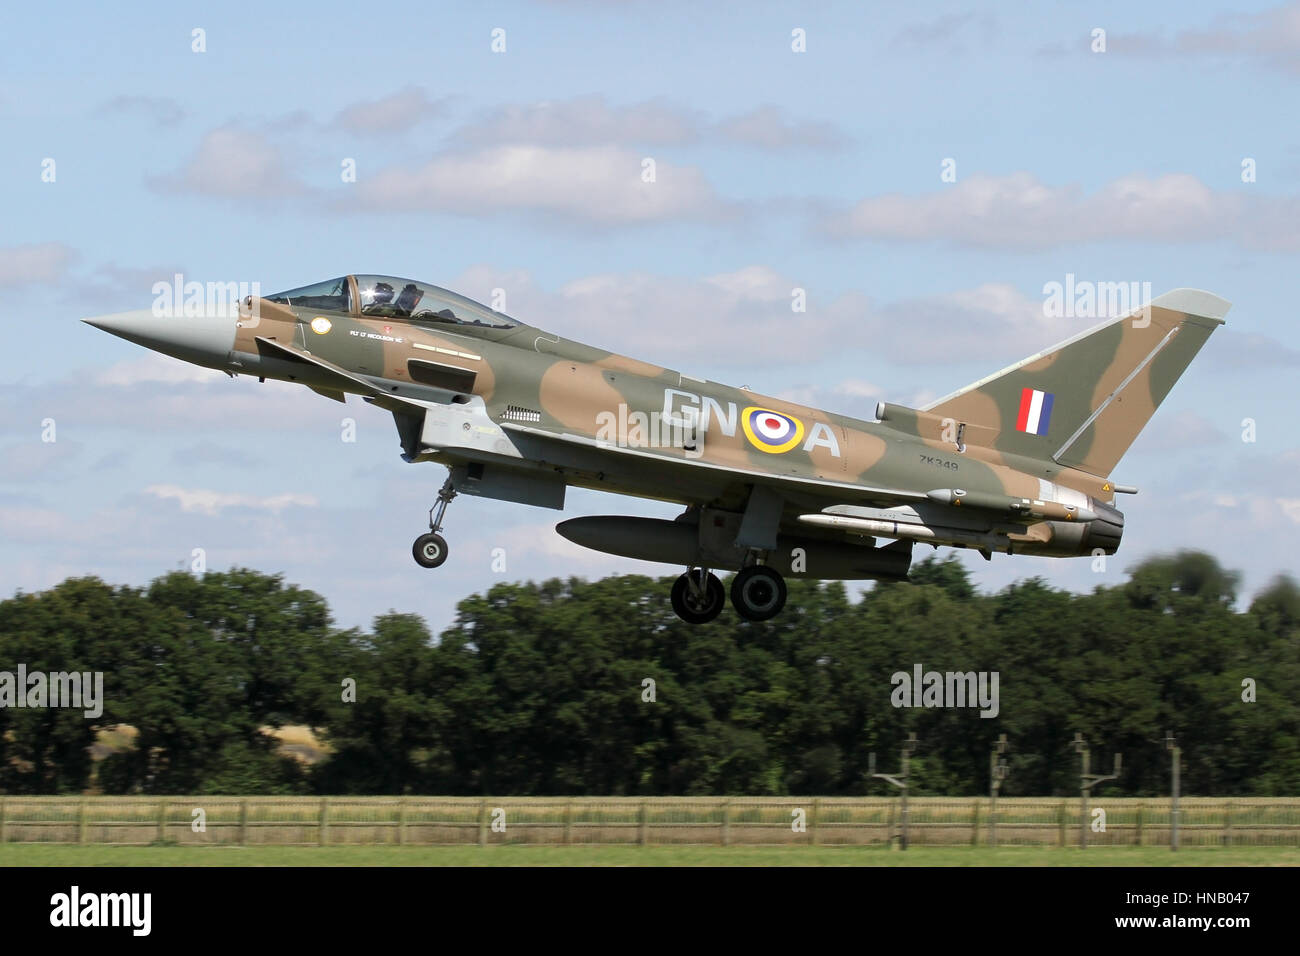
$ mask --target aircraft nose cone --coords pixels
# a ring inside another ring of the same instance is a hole
[[[224,367],[234,344],[236,319],[226,314],[193,316],[156,314],[148,309],[82,319],[85,323],[137,344],[184,360],[211,367]]]

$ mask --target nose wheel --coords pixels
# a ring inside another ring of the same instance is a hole
[[[717,576],[702,568],[689,570],[678,578],[671,590],[671,602],[674,612],[683,620],[692,624],[702,624],[714,620],[722,611],[726,599],[724,587]]]
[[[436,568],[445,562],[448,554],[447,543],[441,534],[434,532],[430,532],[420,535],[414,542],[412,550],[415,561],[424,568]]]
[[[430,531],[419,536],[412,545],[412,553],[415,560],[420,566],[431,569],[441,566],[448,557],[448,544],[440,532],[447,507],[457,494],[450,475],[439,491],[436,503],[430,510]]]
[[[787,587],[781,575],[770,567],[762,565],[752,565],[739,571],[732,582],[730,593],[731,600],[738,614],[747,620],[759,622],[773,618],[783,609],[787,598]]]

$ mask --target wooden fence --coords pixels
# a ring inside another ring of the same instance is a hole
[[[467,844],[528,843],[551,844],[777,844],[870,845],[897,839],[901,827],[897,798],[736,797],[655,798],[255,797],[48,797],[0,796],[0,843],[282,845]],[[1300,845],[1300,798],[1182,798],[1180,802],[1180,845]],[[996,840],[999,845],[1080,845],[1080,805],[1076,798],[1001,798],[997,803]],[[912,797],[908,802],[909,841],[913,845],[985,845],[990,839],[990,804],[987,798]],[[1088,830],[1088,845],[1169,845],[1171,828],[1169,799],[1098,798],[1089,807],[1105,809],[1105,831]]]

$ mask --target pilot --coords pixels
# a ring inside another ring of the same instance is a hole
[[[363,311],[368,312],[388,307],[393,300],[394,290],[392,286],[386,282],[378,282],[366,295],[370,300]]]
[[[407,283],[398,296],[395,305],[398,314],[406,316],[411,315],[424,293],[420,288],[413,283]]]

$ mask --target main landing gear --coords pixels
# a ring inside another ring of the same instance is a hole
[[[419,536],[413,544],[412,551],[415,561],[424,568],[436,568],[444,563],[448,555],[448,544],[440,532],[447,507],[457,494],[450,475],[439,491],[436,503],[430,510],[430,531]]]
[[[731,603],[739,615],[746,620],[761,622],[773,618],[784,608],[787,598],[787,587],[782,576],[773,568],[763,565],[751,565],[738,572],[731,584],[730,593]],[[674,612],[683,620],[692,624],[703,624],[713,620],[720,614],[726,599],[724,587],[716,575],[703,568],[692,568],[678,578],[671,589],[671,601]]]
[[[759,622],[773,618],[784,608],[787,598],[787,587],[782,576],[771,567],[763,565],[751,565],[740,570],[732,581],[730,592],[731,601],[738,614],[747,620]]]
[[[683,620],[692,624],[702,624],[713,620],[720,614],[726,599],[724,587],[716,575],[703,568],[692,568],[678,578],[671,590],[671,602],[674,612]]]

